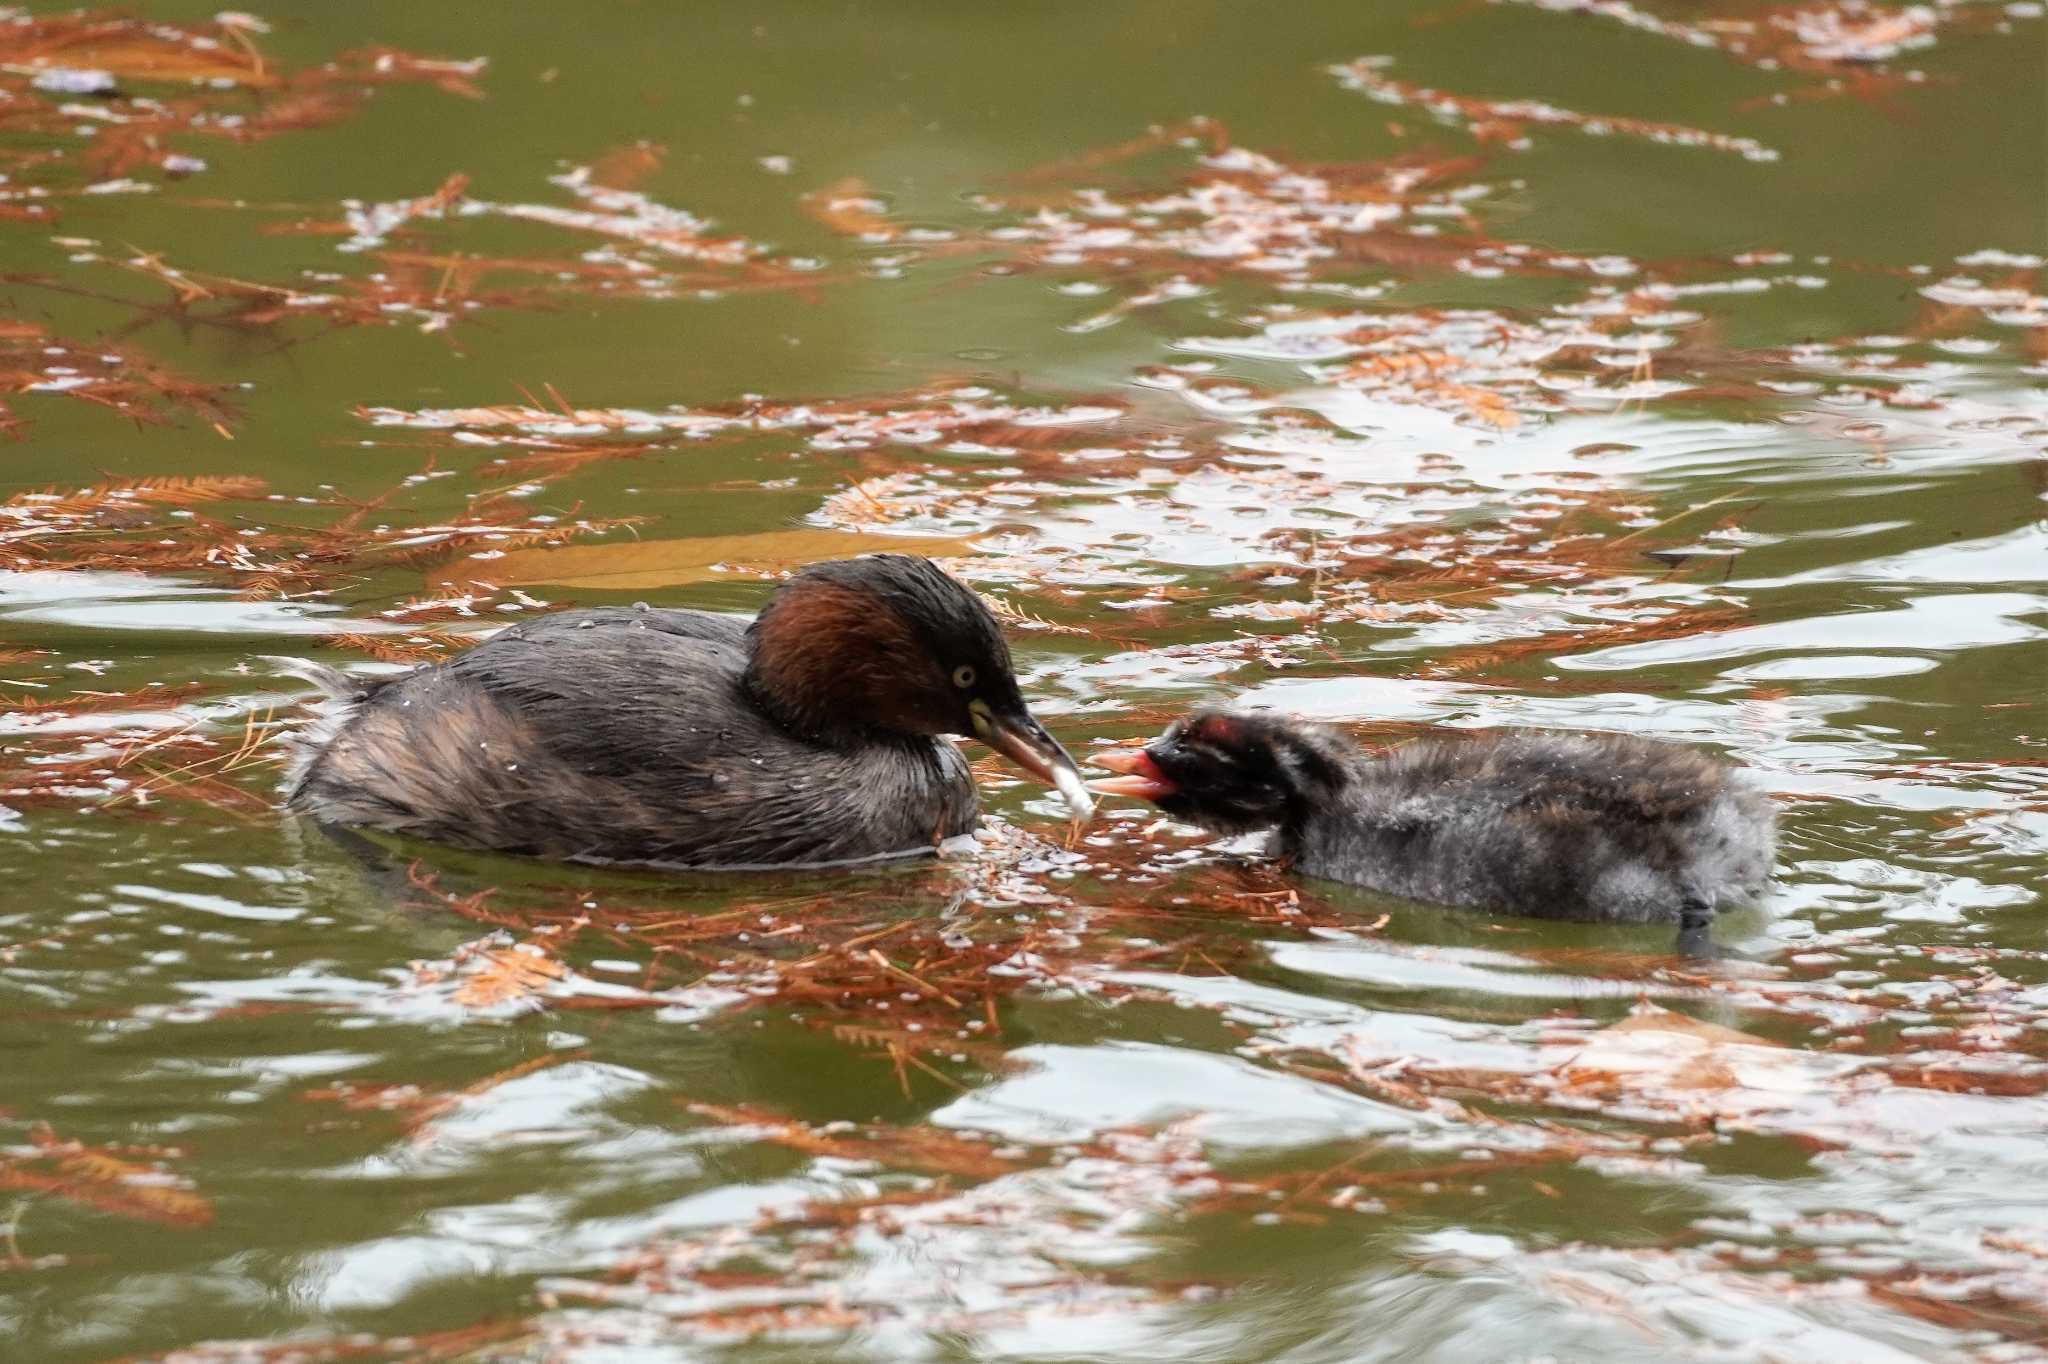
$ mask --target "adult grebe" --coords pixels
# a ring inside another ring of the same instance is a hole
[[[1092,804],[1070,757],[1025,708],[1000,628],[973,592],[921,557],[878,555],[811,565],[783,583],[754,621],[701,611],[606,608],[570,611],[513,626],[454,659],[382,682],[325,676],[339,704],[307,734],[288,784],[287,807],[325,822],[393,831],[455,845],[557,858],[735,867],[843,862],[924,851],[976,825],[976,796],[965,760],[943,734],[971,734],[1059,789],[1079,815]]]

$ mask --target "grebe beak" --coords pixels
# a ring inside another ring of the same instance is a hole
[[[968,706],[977,738],[1010,759],[1035,777],[1058,790],[1076,820],[1085,820],[1093,814],[1094,802],[1071,755],[1028,712],[1021,709],[999,714],[979,700]]]
[[[1090,764],[1122,775],[1092,780],[1088,784],[1090,790],[1100,793],[1156,802],[1175,793],[1178,788],[1160,769],[1147,750],[1123,748],[1094,753],[1089,756]]]

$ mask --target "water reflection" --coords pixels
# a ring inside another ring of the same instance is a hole
[[[2033,146],[2008,116],[2038,85],[2038,16],[2026,7],[1665,14],[1547,0],[1478,12],[1263,11],[646,14],[319,13],[269,35],[251,15],[66,50],[21,47],[56,17],[0,23],[16,106],[0,220],[21,261],[0,332],[14,486],[0,503],[0,1047],[0,1333],[36,1359],[1018,1359],[2034,1359],[2048,1307],[2048,968],[2038,924],[2048,826],[2044,701],[2042,305]],[[613,598],[752,610],[792,545],[851,530],[940,547],[1004,612],[1026,690],[1077,753],[1220,695],[1340,722],[1390,744],[1432,725],[1628,732],[1725,751],[1788,803],[1772,891],[1719,926],[1728,963],[1673,962],[1661,934],[1456,914],[1304,881],[1130,806],[1081,831],[994,762],[978,771],[990,827],[932,864],[837,878],[694,878],[540,865],[332,835],[276,816],[266,747],[301,699],[265,654],[387,670],[442,656],[515,614]],[[622,596],[605,576],[715,535],[726,548]]]

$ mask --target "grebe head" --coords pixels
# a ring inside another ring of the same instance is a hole
[[[1334,731],[1276,716],[1204,708],[1177,721],[1145,748],[1112,750],[1091,755],[1091,762],[1121,775],[1089,782],[1094,791],[1152,801],[1168,814],[1225,834],[1244,832],[1300,821],[1317,805],[1335,796],[1344,784],[1347,741]]]
[[[1059,790],[1077,817],[1088,814],[1093,804],[1070,756],[1028,712],[1015,678],[1009,649],[991,613],[973,592],[923,557],[877,554],[810,565],[784,583],[749,628],[748,685],[763,708],[788,727],[828,742],[850,742],[876,732],[918,736],[970,734]]]

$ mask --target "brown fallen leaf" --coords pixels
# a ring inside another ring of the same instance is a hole
[[[667,147],[646,141],[639,142],[611,149],[598,158],[590,170],[591,183],[611,189],[633,190],[660,169],[667,154]]]

